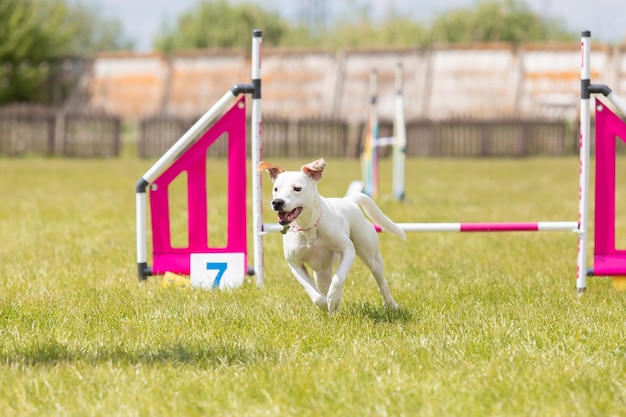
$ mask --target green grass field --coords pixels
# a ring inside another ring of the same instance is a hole
[[[116,160],[0,159],[0,415],[5,416],[493,416],[623,416],[626,412],[626,294],[613,289],[608,278],[589,278],[587,293],[579,297],[575,288],[577,239],[575,233],[411,234],[405,243],[389,235],[381,235],[381,246],[391,290],[401,307],[397,313],[384,310],[373,279],[359,260],[350,271],[339,313],[331,318],[318,310],[291,276],[283,259],[280,235],[266,236],[266,286],[259,290],[250,277],[241,289],[225,292],[163,288],[158,276],[139,286],[135,266],[135,182],[151,164],[128,156]],[[383,161],[380,206],[397,222],[514,221],[577,220],[578,159],[538,159],[408,160],[407,202],[395,203],[390,197],[390,161]],[[332,160],[319,188],[324,195],[342,195],[359,172],[358,161]],[[211,161],[209,177],[224,185],[225,161]],[[618,219],[618,241],[626,245],[626,220]],[[626,174],[626,158],[618,161],[618,184]],[[291,170],[308,161],[277,160]],[[626,192],[618,192],[618,209],[626,206]],[[222,226],[218,217],[211,225],[217,234]],[[264,195],[270,196],[269,180],[264,177]],[[273,221],[273,214],[266,210],[266,221]]]

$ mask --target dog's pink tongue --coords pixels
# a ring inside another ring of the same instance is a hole
[[[289,212],[278,212],[278,219],[280,224],[285,225],[290,223],[296,219],[300,213],[301,212],[301,208],[297,208]]]

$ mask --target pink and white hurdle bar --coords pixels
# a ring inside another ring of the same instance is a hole
[[[596,120],[596,172],[594,266],[587,268],[589,218],[590,116],[592,94],[602,94],[625,116],[626,104],[606,85],[590,83],[590,52],[591,32],[583,31],[581,39],[581,93],[579,195],[578,221],[475,223],[398,223],[405,232],[521,232],[568,231],[578,234],[578,249],[576,275],[576,287],[579,292],[586,290],[586,276],[626,276],[626,250],[615,249],[615,138],[626,138],[626,124],[599,100],[595,100]],[[257,286],[263,286],[263,238],[264,234],[282,231],[283,227],[274,223],[262,224],[261,173],[256,173],[256,167],[261,159],[261,63],[262,38],[260,30],[254,30],[252,40],[252,82],[248,84],[236,84],[192,126],[138,181],[136,186],[137,252],[138,279],[145,280],[149,275],[160,274],[171,266],[175,272],[188,273],[190,253],[199,248],[190,247],[174,250],[174,254],[166,252],[161,265],[155,270],[147,264],[146,191],[157,191],[160,180],[166,188],[172,176],[186,169],[191,176],[192,170],[188,167],[179,167],[164,180],[160,177],[167,174],[178,159],[182,159],[199,142],[205,141],[198,152],[202,155],[218,133],[210,134],[211,126],[239,94],[252,94],[251,125],[252,138],[251,143],[252,211],[254,268],[247,268],[248,273],[256,275]],[[245,191],[245,169],[241,169],[241,156],[245,157],[245,146],[238,145],[229,150],[229,181]],[[228,205],[228,224],[247,210],[238,203]],[[243,251],[247,263],[247,249],[245,236],[229,236],[228,241],[236,242],[237,251]],[[197,246],[206,251],[212,251],[205,240],[190,237],[193,232],[190,224],[189,241],[199,241]],[[166,229],[165,240],[169,239],[169,224],[158,226],[153,218],[153,235],[157,235],[156,229]],[[206,187],[191,178],[197,188],[206,197]],[[204,210],[195,216],[190,208],[190,223],[193,217],[206,219]],[[235,105],[245,112],[245,100],[239,99]],[[229,200],[241,202],[241,195],[231,196],[229,188]],[[219,248],[213,251],[219,253],[230,251],[230,244],[225,248]],[[193,190],[189,185],[189,207],[195,201],[191,194]],[[153,246],[164,246],[153,236]],[[230,132],[240,135],[241,129],[231,128]],[[163,255],[155,250],[154,261]],[[227,115],[234,111],[239,115],[243,112],[231,109]],[[241,134],[245,142],[245,128]],[[153,203],[153,216],[157,210]],[[245,117],[240,119],[245,126]],[[245,213],[241,219],[245,223]],[[206,203],[201,209],[206,210]]]

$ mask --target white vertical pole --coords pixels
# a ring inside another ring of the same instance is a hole
[[[138,277],[140,281],[145,280],[146,276],[145,270],[147,266],[147,246],[146,215],[146,189],[148,184],[142,178],[138,183],[136,194],[136,237],[137,257]]]
[[[261,99],[261,64],[262,42],[262,30],[254,30],[252,34],[252,82],[254,89],[252,100],[251,117],[252,130],[251,147],[252,202],[253,230],[254,274],[255,273],[257,286],[261,287],[264,283],[263,238],[262,234],[263,230],[262,207],[262,180],[261,173],[257,172],[257,166],[261,160],[262,148],[261,140],[262,132]]]
[[[586,290],[586,281],[588,238],[589,200],[590,129],[590,93],[588,87],[590,84],[590,41],[591,35],[590,31],[583,31],[581,38],[581,98],[580,129],[580,170],[578,228],[578,246],[577,269],[576,286],[578,291],[582,292]]]
[[[406,146],[406,131],[404,115],[403,95],[402,64],[398,63],[396,71],[395,82],[396,91],[395,102],[395,107],[393,152],[393,191],[396,199],[403,200],[405,196],[405,168]]]

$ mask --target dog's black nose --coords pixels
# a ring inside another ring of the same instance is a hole
[[[281,211],[283,208],[285,203],[284,200],[280,199],[275,199],[273,200],[272,201],[272,206],[275,211]]]

